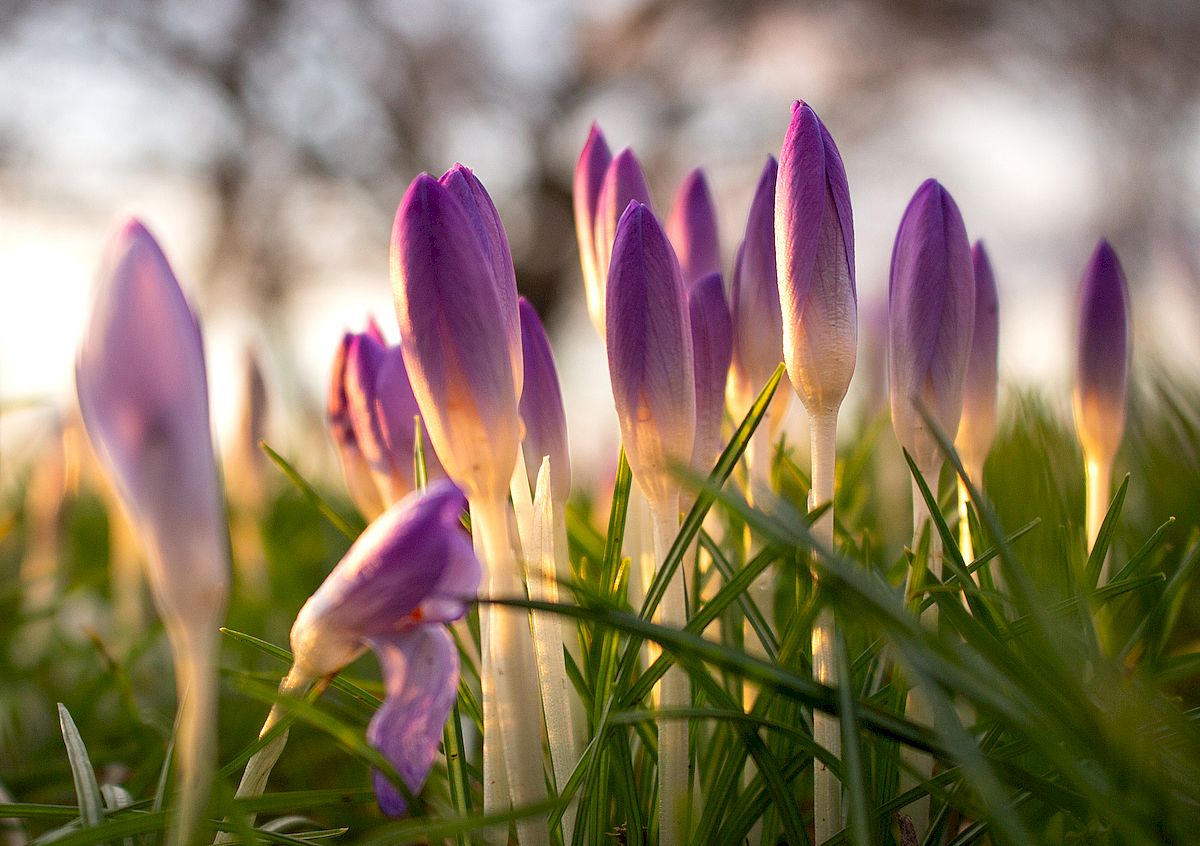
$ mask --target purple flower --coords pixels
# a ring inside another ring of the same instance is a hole
[[[576,166],[573,189],[573,202],[577,239],[583,273],[588,310],[598,331],[603,335],[603,307],[606,279],[598,269],[595,236],[597,205],[604,178],[612,159],[611,153],[602,132],[597,124],[593,123]]]
[[[607,338],[606,301],[610,262],[614,247],[619,222],[630,202],[635,201],[651,207],[649,190],[641,166],[631,149],[625,147],[610,163],[605,174],[596,203],[593,239],[596,256],[597,279],[601,282],[596,293],[601,295],[597,304],[589,304],[589,311],[601,334]]]
[[[712,273],[697,281],[691,288],[688,299],[693,344],[696,412],[696,426],[691,465],[694,469],[705,474],[712,470],[720,451],[720,433],[725,404],[725,390],[732,353],[732,324],[719,273]]]
[[[775,158],[768,156],[752,199],[744,237],[735,255],[730,301],[733,330],[733,348],[729,396],[734,416],[739,421],[745,416],[758,393],[770,378],[783,357],[783,334],[779,287],[777,282],[774,214],[777,167]],[[781,413],[786,407],[788,393],[779,390],[772,404],[774,413]]]
[[[703,169],[696,168],[685,177],[676,194],[667,222],[666,229],[679,260],[685,285],[690,286],[709,274],[721,272],[720,249],[716,211]]]
[[[970,355],[966,371],[963,410],[956,443],[957,448],[969,472],[981,470],[996,434],[997,423],[998,353],[998,298],[993,272],[982,241],[977,241],[972,250],[975,287],[975,314]]]
[[[448,474],[466,489],[470,498],[498,499],[504,496],[516,461],[520,427],[507,329],[489,260],[484,253],[471,218],[450,190],[425,173],[413,181],[399,206],[392,234],[391,277],[405,365],[432,444]]]
[[[1081,283],[1076,374],[1073,402],[1075,424],[1086,454],[1098,458],[1111,458],[1118,448],[1124,429],[1127,375],[1130,356],[1128,299],[1125,276],[1117,255],[1107,240],[1101,239],[1087,266]]]
[[[346,382],[351,349],[357,346],[359,338],[367,338],[378,344],[383,344],[382,337],[372,320],[366,333],[358,334],[347,332],[343,336],[335,356],[327,397],[327,422],[338,453],[346,486],[352,500],[363,515],[371,519],[381,512],[384,505],[360,446],[351,414]]]
[[[889,378],[891,413],[898,442],[907,449],[923,472],[932,469],[940,454],[936,441],[916,409],[916,401],[922,403],[948,438],[956,436],[963,403],[964,383],[975,317],[975,286],[970,247],[962,217],[952,198],[936,180],[928,179],[920,186],[902,216],[893,252],[889,290]]]
[[[227,534],[210,429],[206,372],[200,328],[159,245],[139,220],[129,219],[109,242],[91,317],[77,360],[76,378],[81,415],[96,452],[148,546],[148,575],[155,599],[173,640],[181,629],[210,625],[224,613],[228,588]]]
[[[843,400],[855,368],[857,337],[857,299],[855,286],[853,225],[847,181],[841,157],[827,129],[810,107],[797,100],[781,153],[775,205],[775,220],[779,294],[783,317],[783,350],[790,380],[811,415],[836,412]]]
[[[692,339],[689,314],[683,282],[673,249],[649,206],[631,200],[617,227],[607,290],[607,343],[611,381],[626,454],[633,473],[653,507],[675,507],[671,499],[678,486],[674,479],[672,463],[686,465],[690,462],[696,427],[696,403]]]
[[[559,504],[565,502],[570,492],[572,477],[565,414],[554,357],[544,328],[533,306],[521,297],[520,310],[525,376],[525,383],[520,402],[520,412],[524,428],[524,458],[531,491],[536,482],[543,456],[550,457],[552,499]]]
[[[518,313],[515,271],[507,237],[498,212],[486,189],[470,168],[458,163],[438,180],[454,195],[473,222],[477,237],[490,266],[496,287],[506,334],[514,380],[514,387],[519,397],[522,384],[522,358],[520,346],[520,325]]]
[[[461,492],[447,480],[432,483],[425,494],[412,494],[393,506],[370,524],[298,614],[290,634],[296,672],[309,679],[335,675],[370,645],[381,659],[387,698],[368,728],[368,739],[393,764],[413,793],[418,792],[430,770],[443,727],[455,697],[458,673],[457,653],[444,623],[460,618],[478,589],[482,570],[459,520],[467,504]],[[374,782],[381,809],[390,814],[402,814],[406,807],[397,789],[377,772]]]

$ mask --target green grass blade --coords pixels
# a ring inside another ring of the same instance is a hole
[[[311,484],[306,480],[278,453],[264,441],[259,441],[260,448],[298,490],[306,500],[340,532],[351,540],[356,539],[363,529],[363,525],[353,526],[348,522],[324,500]]]
[[[84,827],[96,826],[102,822],[105,816],[103,799],[87,749],[68,710],[61,702],[57,704],[59,720],[71,770],[79,808],[79,816]]]

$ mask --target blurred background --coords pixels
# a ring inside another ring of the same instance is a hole
[[[11,490],[56,415],[73,404],[73,358],[103,240],[119,214],[137,213],[157,235],[204,320],[217,428],[227,440],[245,394],[245,350],[257,352],[271,409],[269,434],[302,468],[319,475],[334,465],[320,426],[323,387],[340,333],[375,314],[395,339],[386,262],[391,216],[410,178],[461,161],[475,168],[499,206],[515,255],[519,286],[548,321],[563,372],[577,461],[585,472],[610,465],[613,424],[602,348],[586,321],[570,203],[571,172],[591,120],[599,121],[614,148],[630,144],[642,158],[661,214],[686,171],[703,165],[718,199],[727,264],[743,228],[751,190],[766,155],[779,150],[793,98],[807,99],[828,124],[845,157],[856,217],[862,351],[857,391],[875,393],[888,260],[899,215],[921,179],[935,175],[955,194],[973,238],[985,238],[995,265],[1002,303],[1002,380],[1045,390],[1053,408],[1067,415],[1075,284],[1096,240],[1103,233],[1115,243],[1131,283],[1137,360],[1194,369],[1200,353],[1200,5],[1186,0],[1143,2],[855,0],[827,3],[636,0],[589,4],[567,0],[157,0],[5,0],[0,6],[0,367],[2,485]]]

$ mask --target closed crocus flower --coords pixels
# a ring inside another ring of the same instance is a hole
[[[405,495],[415,487],[414,467],[416,427],[420,419],[423,434],[426,429],[409,379],[400,345],[387,347],[377,375],[374,405],[374,417],[378,422],[390,467],[389,472],[394,490],[402,484]],[[445,475],[436,451],[423,435],[423,450],[427,479],[433,479]]]
[[[1080,295],[1076,373],[1073,401],[1075,424],[1086,455],[1111,457],[1118,449],[1124,429],[1128,364],[1130,356],[1128,324],[1128,301],[1125,277],[1117,255],[1107,240],[1101,240],[1094,251],[1083,276]]]
[[[372,519],[383,510],[384,504],[372,477],[371,470],[361,449],[350,412],[350,405],[346,389],[347,366],[351,348],[357,343],[357,339],[364,336],[374,338],[371,332],[360,334],[345,332],[339,345],[335,357],[327,397],[327,422],[338,453],[347,490],[354,504],[365,517]],[[381,337],[376,343],[383,343]]]
[[[997,423],[998,353],[998,297],[992,268],[982,242],[978,240],[972,249],[975,290],[975,313],[970,355],[966,372],[962,415],[955,445],[968,472],[976,483],[996,434]]]
[[[916,403],[920,402],[949,439],[956,435],[962,408],[964,383],[975,317],[975,290],[970,247],[962,217],[952,198],[936,180],[929,179],[920,186],[902,217],[894,248],[889,289],[889,379],[891,414],[898,442],[908,450],[923,473],[933,472],[940,453],[935,439],[917,410]]]
[[[689,292],[689,311],[693,345],[696,413],[696,428],[692,456],[692,466],[698,472],[705,474],[711,471],[720,451],[720,431],[724,413],[726,385],[732,352],[732,324],[720,274],[711,273],[697,281]]]
[[[91,316],[77,359],[77,387],[82,418],[99,459],[112,479],[146,546],[149,582],[174,652],[180,713],[176,744],[179,752],[180,806],[174,825],[172,843],[191,842],[205,802],[210,780],[216,707],[214,665],[217,629],[225,613],[229,580],[227,534],[210,430],[206,372],[199,326],[158,244],[141,223],[130,219],[109,243]]]
[[[517,302],[518,298],[514,267],[508,240],[498,212],[486,189],[470,168],[457,163],[438,180],[453,194],[474,224],[474,229],[493,275],[504,325],[516,393],[520,395],[522,383],[522,358],[520,346],[520,326]]]
[[[516,461],[520,428],[506,326],[489,262],[479,243],[472,220],[455,196],[436,180],[424,173],[412,182],[399,207],[392,234],[391,277],[405,365],[433,445],[449,476],[464,487],[471,499],[503,497]]]
[[[719,273],[721,269],[719,239],[715,206],[703,170],[697,167],[687,175],[679,187],[668,217],[666,229],[679,261],[684,282],[689,287],[710,273]]]
[[[550,458],[551,491],[554,502],[563,504],[569,495],[572,477],[565,414],[554,357],[544,328],[533,306],[526,299],[520,298],[520,309],[525,375],[525,383],[520,402],[520,412],[524,429],[523,452],[527,475],[531,485],[531,495],[544,455]]]
[[[757,395],[783,359],[783,327],[776,267],[774,208],[778,166],[774,157],[769,156],[761,173],[750,207],[744,238],[736,253],[731,283],[730,304],[733,332],[733,350],[729,388],[729,400],[735,419],[739,421],[745,416]],[[777,425],[786,409],[787,391],[778,391],[772,403],[772,425]]]
[[[602,337],[607,337],[606,304],[610,262],[620,219],[630,203],[634,201],[651,207],[650,193],[641,166],[631,149],[625,147],[609,164],[597,198],[593,237],[598,278],[602,282],[599,291],[603,295],[591,314]]]
[[[692,337],[687,301],[677,261],[669,241],[649,207],[632,200],[619,222],[608,281],[607,342],[611,383],[627,457],[635,478],[653,506],[675,507],[671,499],[678,487],[671,464],[689,464],[695,437],[696,409]]]
[[[312,680],[336,674],[369,646],[377,653],[383,671],[386,699],[367,729],[367,738],[390,761],[413,793],[419,792],[431,766],[457,691],[458,655],[444,623],[460,618],[480,585],[481,567],[458,520],[466,505],[463,494],[448,481],[433,483],[425,494],[413,494],[393,506],[370,524],[298,614],[290,635],[295,664],[292,674]],[[374,782],[380,807],[395,816],[407,810],[403,797],[390,781],[376,772]]]
[[[595,230],[597,207],[601,188],[612,157],[609,147],[599,126],[593,123],[575,169],[573,188],[573,203],[577,240],[583,274],[588,311],[598,332],[604,336],[603,308],[606,280],[597,267],[597,253],[595,241]]]
[[[855,367],[857,338],[857,302],[855,285],[853,225],[846,175],[838,150],[825,126],[807,104],[796,102],[780,158],[775,208],[775,233],[785,361],[790,379],[811,416],[836,413],[846,393]]]

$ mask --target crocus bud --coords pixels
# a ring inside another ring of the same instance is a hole
[[[975,315],[975,289],[970,248],[962,217],[952,198],[936,180],[928,179],[920,186],[903,214],[894,247],[889,288],[889,388],[893,426],[900,445],[908,450],[923,473],[934,469],[940,453],[937,442],[915,406],[919,401],[948,438],[956,436],[963,403],[963,391]]]
[[[383,501],[372,477],[371,470],[361,450],[350,413],[350,405],[346,389],[347,366],[351,349],[360,335],[347,332],[343,336],[335,356],[327,397],[327,422],[339,456],[348,493],[360,512],[371,520],[383,510]],[[381,334],[375,339],[379,328],[372,323],[364,335],[379,344],[383,344]]]
[[[554,357],[544,328],[533,306],[521,297],[520,308],[525,375],[525,383],[520,402],[520,412],[524,429],[523,454],[532,495],[543,458],[548,456],[551,476],[550,485],[553,500],[561,505],[569,496],[572,477],[565,414]]]
[[[431,768],[442,731],[457,693],[458,655],[444,623],[460,618],[478,588],[482,569],[458,520],[467,503],[459,490],[446,480],[432,484],[426,494],[411,494],[371,523],[300,611],[290,634],[297,676],[314,679],[336,674],[369,646],[377,653],[383,671],[386,699],[367,729],[367,739],[390,761],[413,793],[418,793]],[[395,786],[377,772],[373,781],[381,809],[396,816],[407,808]]]
[[[406,495],[415,486],[414,471],[415,438],[417,420],[421,418],[422,432],[426,430],[408,375],[400,345],[387,347],[377,375],[373,416],[378,422],[389,463],[389,475],[393,492],[402,489]],[[431,444],[425,443],[423,449],[427,479],[433,479],[445,475],[435,449]]]
[[[686,465],[690,462],[696,427],[696,402],[692,339],[689,314],[682,278],[672,247],[650,208],[632,200],[619,222],[607,285],[607,341],[610,375],[625,450],[633,475],[653,507],[663,510],[674,507],[679,484],[675,481],[673,464]]]
[[[790,380],[811,416],[836,412],[845,396],[855,367],[857,339],[857,299],[855,285],[853,228],[848,186],[841,157],[827,129],[809,106],[797,100],[781,153],[775,205],[775,232],[780,300],[783,317],[783,352]]]
[[[607,337],[606,318],[606,298],[610,261],[613,251],[619,221],[630,202],[635,201],[651,207],[650,193],[641,166],[631,149],[625,147],[612,161],[606,171],[597,200],[593,237],[598,278],[602,284],[600,290],[604,293],[596,307],[590,311],[593,320],[602,336]]]
[[[457,163],[438,180],[449,189],[472,220],[475,231],[492,272],[499,300],[508,346],[516,393],[520,395],[522,383],[522,357],[520,347],[520,325],[518,311],[515,272],[508,240],[498,212],[486,189],[470,168]]]
[[[1127,376],[1130,353],[1128,322],[1128,298],[1124,273],[1115,251],[1107,240],[1101,239],[1086,268],[1081,285],[1075,384],[1073,398],[1075,425],[1085,453],[1090,460],[1110,460],[1117,450],[1124,430]]]
[[[730,301],[733,330],[733,351],[728,396],[732,413],[738,422],[745,417],[758,393],[768,381],[783,358],[783,334],[779,287],[777,282],[774,213],[777,167],[774,157],[768,156],[751,202],[744,238],[735,255]],[[789,395],[786,391],[777,391],[771,408],[772,423],[776,425],[785,411]]]
[[[577,239],[584,281],[586,301],[589,313],[598,332],[603,336],[603,306],[605,293],[606,277],[600,274],[597,264],[597,254],[595,236],[597,205],[602,184],[612,157],[604,136],[598,125],[593,123],[575,169],[573,189],[573,204]]]
[[[685,285],[689,287],[708,274],[721,272],[720,249],[716,211],[703,169],[696,168],[686,176],[676,193],[668,219],[666,229],[679,260]]]
[[[720,451],[720,434],[725,404],[725,390],[732,353],[732,324],[719,273],[712,273],[697,281],[691,288],[688,298],[693,347],[696,406],[696,426],[691,465],[697,472],[705,474],[711,471]]]
[[[968,471],[978,473],[982,468],[995,437],[997,425],[998,351],[998,299],[993,272],[982,241],[977,241],[972,249],[975,290],[975,316],[970,355],[966,373],[963,410],[956,441],[956,447]]]
[[[432,443],[449,476],[465,488],[470,498],[502,499],[516,462],[520,427],[505,323],[492,273],[467,212],[448,189],[425,173],[413,181],[399,206],[391,239],[391,277],[405,365]]]

